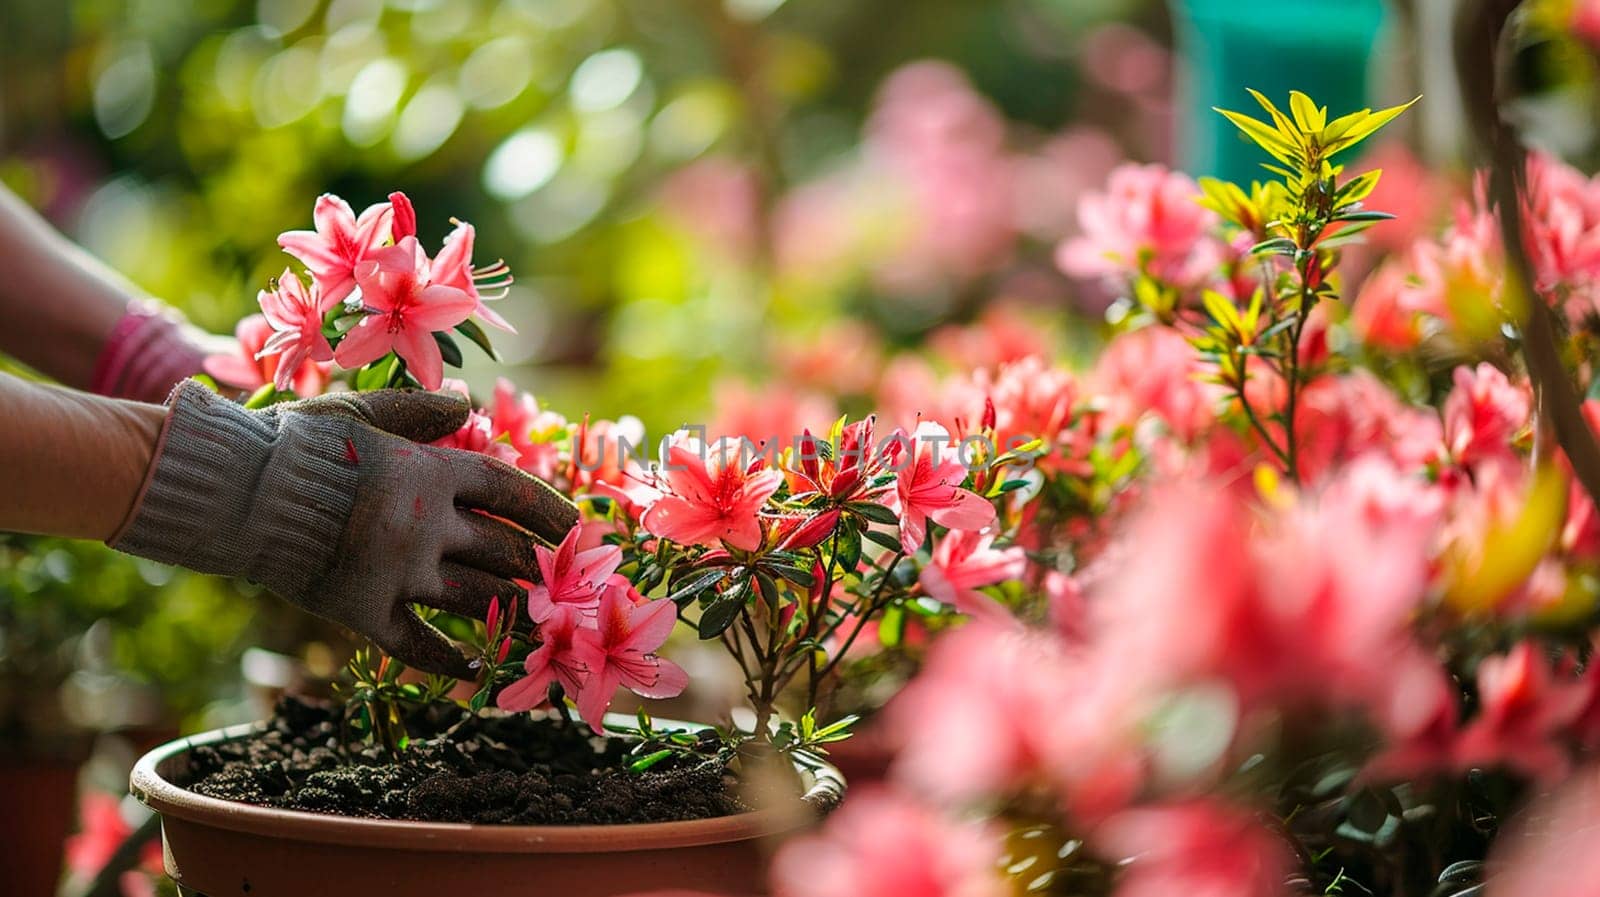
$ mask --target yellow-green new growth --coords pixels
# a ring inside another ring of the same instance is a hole
[[[1238,112],[1214,107],[1255,143],[1279,161],[1291,167],[1290,172],[1268,165],[1269,169],[1293,179],[1303,176],[1324,177],[1330,175],[1330,157],[1354,146],[1397,117],[1421,97],[1401,105],[1377,111],[1365,109],[1328,121],[1326,107],[1319,107],[1304,93],[1295,90],[1290,93],[1290,115],[1286,115],[1258,91],[1250,88],[1249,93],[1268,114],[1271,121],[1263,121]]]

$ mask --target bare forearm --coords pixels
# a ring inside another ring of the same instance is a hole
[[[115,533],[135,501],[151,461],[166,413],[162,406],[103,398],[58,387],[36,384],[0,372],[0,530],[105,540]]]
[[[0,186],[0,252],[7,260],[6,278],[0,279],[0,350],[60,381],[77,388],[88,388],[101,347],[132,299],[143,295],[128,281],[64,238],[10,192]]]

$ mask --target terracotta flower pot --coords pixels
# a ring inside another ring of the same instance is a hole
[[[663,823],[604,826],[511,826],[454,824],[355,818],[267,808],[210,798],[183,788],[190,748],[248,736],[257,728],[246,724],[168,743],[143,757],[132,772],[131,793],[161,814],[166,872],[186,891],[216,897],[310,897],[323,894],[344,897],[436,897],[440,894],[485,893],[503,897],[611,897],[642,892],[685,889],[732,895],[764,894],[766,857],[777,840],[808,826],[840,801],[845,781],[832,766],[802,771],[808,791],[792,805],[720,818]]]
[[[88,754],[85,746],[73,741],[69,748],[55,755],[47,753],[0,756],[0,791],[8,811],[0,819],[0,873],[6,894],[18,897],[52,897],[62,876],[64,843],[75,820],[78,769]]]

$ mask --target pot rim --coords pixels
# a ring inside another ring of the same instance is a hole
[[[831,810],[841,801],[846,781],[833,765],[809,757],[806,766],[796,765],[812,782],[795,807],[773,807],[722,817],[659,823],[634,823],[614,825],[507,825],[452,823],[363,818],[265,807],[204,796],[173,783],[160,770],[193,748],[242,738],[263,730],[264,721],[227,727],[173,740],[143,755],[130,776],[130,793],[163,816],[227,830],[270,837],[351,846],[480,853],[589,853],[664,849],[747,840],[790,831]],[[691,724],[659,719],[659,723],[680,728]],[[633,719],[613,714],[621,725]]]

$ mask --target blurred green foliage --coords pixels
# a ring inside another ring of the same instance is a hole
[[[228,696],[254,615],[254,605],[228,582],[132,559],[100,544],[0,534],[0,740],[105,725],[169,726],[200,713],[211,701]],[[61,691],[61,686],[76,675],[76,687]]]
[[[18,4],[6,14],[12,44],[3,61],[4,178],[117,267],[212,330],[226,332],[252,305],[255,290],[287,262],[272,242],[279,231],[308,225],[311,199],[328,189],[362,206],[399,187],[414,196],[428,243],[445,234],[451,214],[479,225],[479,258],[509,260],[520,282],[502,308],[522,335],[498,342],[517,379],[566,413],[641,414],[654,433],[704,412],[710,379],[719,371],[759,369],[773,288],[760,278],[721,278],[719,260],[659,214],[654,197],[664,175],[699,157],[717,153],[754,164],[767,197],[826,170],[852,151],[880,80],[899,65],[923,57],[949,58],[1019,124],[1049,130],[1071,120],[1078,109],[1077,40],[1089,25],[1161,9],[1147,0],[522,0],[215,0],[178,4],[147,0],[74,0],[57,4]],[[843,289],[797,297],[791,316],[808,320],[853,300]],[[466,373],[475,388],[495,373],[484,363]]]

